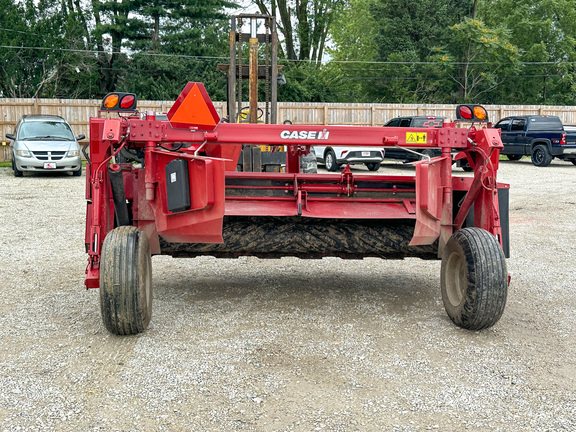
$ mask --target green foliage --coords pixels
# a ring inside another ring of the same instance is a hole
[[[505,100],[509,103],[538,104],[542,103],[553,104],[574,104],[574,61],[576,61],[576,0],[549,0],[525,3],[508,0],[488,0],[480,4],[479,12],[488,26],[504,28],[509,32],[510,39],[521,51],[521,61],[533,63],[523,65],[515,75],[510,76],[496,92],[497,100]]]
[[[519,66],[519,49],[510,43],[508,33],[503,29],[491,29],[478,20],[466,18],[463,22],[456,24],[451,28],[453,38],[446,55],[442,56],[442,63],[449,63],[452,59],[455,63],[447,64],[446,69],[451,77],[458,85],[460,101],[465,102],[488,103],[492,102],[487,95],[501,84],[507,76],[515,73]]]
[[[278,87],[278,99],[284,101],[446,103],[466,102],[517,104],[576,104],[576,0],[543,0],[536,2],[519,2],[515,0],[319,0],[252,0],[262,12],[276,15],[280,33],[280,59],[288,84]],[[203,81],[212,99],[226,99],[226,75],[216,70],[217,63],[228,63],[228,19],[237,4],[224,0],[89,0],[0,0],[0,63],[0,97],[98,98],[113,90],[135,91],[143,99],[173,100],[188,81]]]
[[[286,77],[287,84],[278,87],[278,100],[292,102],[304,101],[315,102],[345,102],[342,99],[345,84],[342,79],[342,76],[339,70],[328,65],[322,65],[318,63],[296,62],[291,62],[286,65],[283,71]]]

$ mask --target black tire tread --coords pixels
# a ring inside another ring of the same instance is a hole
[[[161,240],[161,253],[174,256],[200,256],[204,255],[228,258],[248,255],[263,258],[276,258],[286,256],[294,256],[304,258],[318,258],[332,256],[347,258],[379,257],[384,258],[401,259],[405,257],[418,257],[426,259],[437,259],[437,245],[421,246],[408,246],[414,231],[414,221],[394,220],[362,220],[318,219],[299,217],[250,217],[228,216],[224,218],[223,231],[224,244],[188,243],[172,243]]]
[[[548,150],[548,149],[545,145],[541,144],[535,146],[532,152],[532,161],[533,165],[540,167],[545,167],[549,166],[553,159],[553,157]],[[535,159],[534,154],[535,153],[539,151],[540,151],[542,152],[544,156],[542,161],[540,162]]]
[[[130,226],[121,226],[111,231],[106,237],[102,248],[100,270],[100,299],[102,320],[108,331],[117,335],[130,335],[140,333],[146,329],[150,321],[151,311],[141,305],[141,294],[138,288],[143,281],[142,278],[151,277],[150,261],[147,268],[142,268],[141,259],[150,260],[150,250],[147,237],[137,228]],[[144,258],[140,254],[145,254]]]
[[[508,275],[504,254],[496,238],[488,232],[479,228],[465,228],[458,231],[453,235],[448,243],[455,242],[462,249],[467,264],[468,286],[462,303],[457,309],[456,313],[450,311],[449,302],[445,295],[443,285],[442,296],[446,309],[452,321],[459,326],[471,330],[480,330],[493,326],[501,317],[505,307],[507,296]],[[442,263],[442,272],[444,278],[444,267],[445,259]],[[445,253],[449,252],[452,248],[447,245]]]

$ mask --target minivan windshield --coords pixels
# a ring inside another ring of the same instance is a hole
[[[72,141],[75,139],[72,131],[67,123],[47,120],[48,121],[38,121],[24,122],[20,128],[18,139],[23,140],[65,140]]]

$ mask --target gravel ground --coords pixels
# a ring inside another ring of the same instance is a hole
[[[148,331],[135,337],[115,337],[106,332],[100,319],[98,290],[84,291],[84,177],[37,175],[14,178],[9,167],[0,170],[0,431],[414,431],[564,431],[576,431],[576,319],[576,285],[573,279],[576,236],[576,166],[555,160],[548,168],[536,168],[526,159],[501,163],[500,180],[511,183],[511,254],[507,264],[512,277],[507,306],[501,321],[487,331],[471,332],[454,327],[443,310],[439,286],[439,262],[408,259],[403,261],[322,259],[308,261],[290,258],[276,260],[154,257],[154,315]],[[407,173],[414,168],[392,163],[381,166],[380,173]]]

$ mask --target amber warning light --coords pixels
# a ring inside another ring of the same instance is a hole
[[[129,93],[120,93],[116,92],[114,93],[110,93],[103,99],[101,107],[101,111],[118,112],[133,112],[137,111],[136,107],[137,103],[137,99],[135,94]]]
[[[487,112],[485,108],[479,105],[459,105],[456,110],[457,120],[461,121],[480,122],[488,122],[488,117]]]

